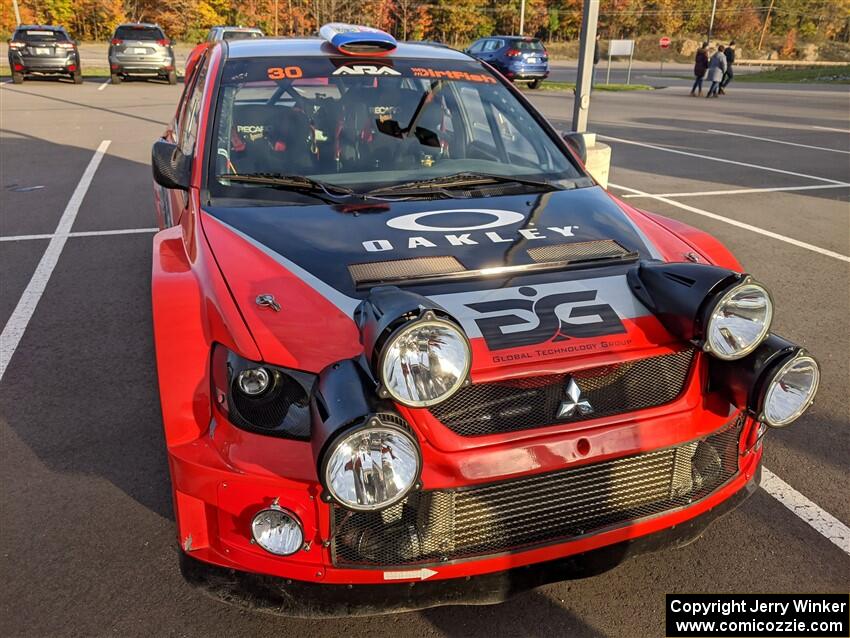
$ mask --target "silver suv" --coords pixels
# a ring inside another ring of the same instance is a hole
[[[112,84],[117,84],[128,76],[167,79],[170,84],[176,84],[177,80],[174,54],[170,41],[158,25],[145,23],[131,23],[118,26],[111,40],[108,54]]]
[[[247,39],[260,38],[264,37],[264,33],[260,29],[252,27],[224,26],[217,26],[211,28],[207,36],[206,41],[211,43],[224,40]]]

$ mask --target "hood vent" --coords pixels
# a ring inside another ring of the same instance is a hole
[[[527,249],[528,254],[536,263],[545,263],[557,261],[564,261],[573,263],[593,260],[627,258],[631,256],[636,256],[614,240],[607,239],[583,242],[564,243]]]
[[[349,272],[357,288],[364,289],[379,285],[405,283],[418,284],[455,280],[479,279],[489,277],[512,277],[537,272],[548,272],[608,262],[625,262],[636,261],[639,256],[637,252],[631,252],[614,240],[598,240],[585,242],[567,243],[529,249],[527,253],[534,263],[467,270],[454,256],[437,256],[355,264],[348,265]]]
[[[348,266],[351,277],[357,286],[370,285],[414,279],[436,277],[465,271],[464,266],[455,258],[451,256],[434,256],[427,257],[354,264]]]

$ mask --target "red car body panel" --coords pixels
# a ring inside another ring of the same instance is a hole
[[[353,319],[270,256],[201,209],[202,162],[195,161],[188,193],[156,189],[157,216],[162,230],[154,238],[152,285],[153,318],[164,430],[173,485],[178,540],[183,550],[204,561],[229,568],[306,581],[347,584],[385,582],[383,569],[336,568],[326,542],[331,534],[330,507],[320,499],[321,490],[309,442],[264,436],[235,427],[217,404],[210,376],[210,352],[218,343],[248,359],[313,372],[363,351]],[[418,435],[423,457],[422,485],[427,490],[473,485],[593,463],[682,444],[709,435],[738,417],[738,411],[716,394],[706,392],[707,356],[698,353],[684,392],[671,404],[625,414],[542,428],[476,437],[461,437],[439,422],[428,410],[398,407]],[[573,555],[675,526],[707,512],[743,488],[757,472],[762,449],[754,444],[754,422],[747,418],[741,437],[738,475],[699,502],[646,519],[550,545],[439,564],[434,580],[471,576]],[[544,360],[496,359],[482,337],[472,339],[474,383],[574,370],[673,352],[681,347],[653,315],[624,320],[625,331],[612,346],[587,354],[576,352]],[[694,260],[740,270],[740,265],[721,244],[703,232],[615,201],[668,262]],[[272,556],[250,541],[250,516],[276,499],[301,520],[308,549],[287,557]],[[195,156],[204,158],[207,124],[222,47],[200,50],[210,56]],[[252,303],[258,294],[274,294],[288,312],[273,313]],[[521,356],[522,348],[507,351]]]

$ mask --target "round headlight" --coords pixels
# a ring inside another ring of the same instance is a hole
[[[450,321],[429,317],[404,325],[389,337],[382,350],[379,366],[379,374],[385,390],[395,400],[410,407],[421,407],[433,405],[450,397],[462,386],[468,375],[471,363],[471,353],[468,341],[460,328]]]
[[[819,369],[815,360],[807,355],[798,355],[787,362],[775,373],[770,381],[766,391],[762,411],[762,418],[764,422],[773,427],[781,427],[789,424],[798,418],[811,404],[817,391],[819,383]]]
[[[266,368],[260,367],[242,370],[237,377],[237,383],[240,390],[245,394],[251,396],[256,396],[262,394],[269,386],[271,380],[271,376]]]
[[[356,510],[373,510],[382,509],[402,499],[416,483],[420,468],[420,456],[417,444],[411,435],[399,428],[385,425],[373,419],[377,425],[364,428],[343,435],[328,448],[324,471],[325,485],[331,496],[346,507]]]
[[[257,544],[270,553],[283,556],[292,554],[301,549],[304,543],[304,536],[300,522],[294,514],[276,505],[272,506],[257,513],[252,520],[252,538]]]
[[[710,312],[705,330],[705,349],[720,359],[729,360],[742,358],[754,350],[766,338],[772,321],[773,309],[772,301],[766,289],[759,284],[747,281],[732,288],[723,295]]]

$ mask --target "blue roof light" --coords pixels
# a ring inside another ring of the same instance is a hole
[[[397,47],[397,41],[392,35],[380,30],[364,26],[339,23],[330,23],[322,26],[319,31],[319,35],[339,51],[348,55],[358,56],[370,56],[387,54]]]

